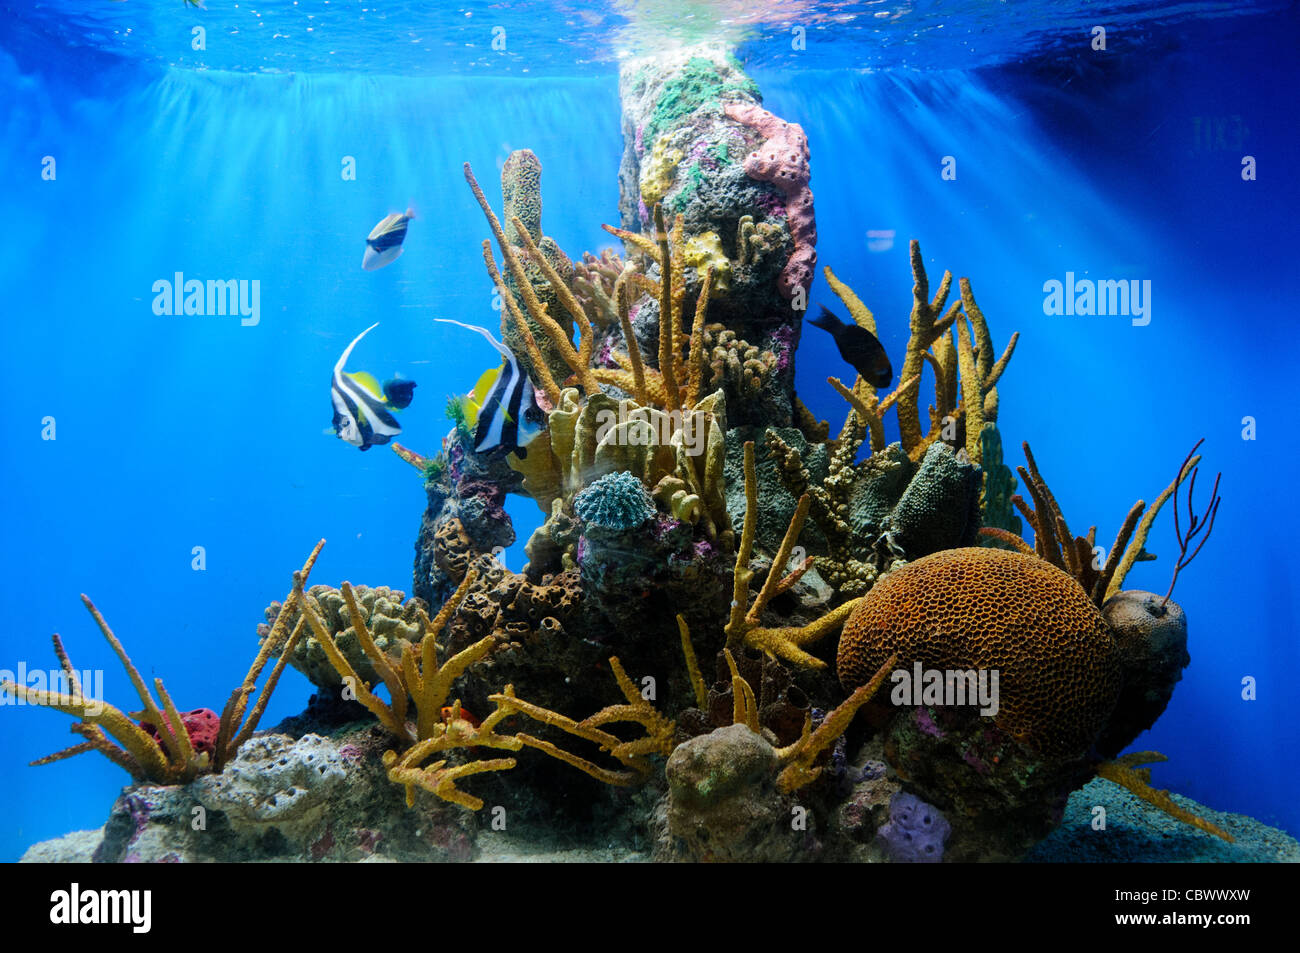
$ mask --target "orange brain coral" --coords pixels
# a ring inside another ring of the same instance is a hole
[[[893,571],[875,585],[845,624],[838,648],[837,671],[846,690],[862,684],[896,651],[901,669],[919,661],[925,669],[999,671],[999,710],[995,718],[998,727],[1040,754],[1071,758],[1085,753],[1110,715],[1120,688],[1120,668],[1113,637],[1101,615],[1075,579],[1035,556],[988,548],[961,548],[932,554]]]

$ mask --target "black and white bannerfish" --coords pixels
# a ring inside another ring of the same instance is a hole
[[[394,379],[385,383],[381,389],[374,377],[364,372],[347,373],[343,370],[353,350],[363,337],[376,327],[377,322],[359,334],[347,347],[332,370],[331,397],[333,408],[333,432],[342,440],[364,451],[377,444],[384,444],[402,431],[389,409],[402,409],[410,404],[416,384],[412,381]]]
[[[536,403],[534,387],[511,350],[497,339],[485,328],[448,319],[434,319],[439,322],[453,324],[482,335],[503,356],[503,365],[485,371],[464,402],[466,424],[474,431],[474,452],[485,453],[502,448],[515,453],[522,458],[526,456],[526,447],[545,429],[545,415]]]
[[[362,265],[364,270],[377,270],[395,261],[403,252],[402,244],[406,236],[409,222],[415,217],[414,209],[408,208],[404,214],[391,213],[379,222],[370,233],[367,239]]]

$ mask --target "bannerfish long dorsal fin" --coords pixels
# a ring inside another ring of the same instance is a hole
[[[450,319],[433,318],[436,322],[452,324],[480,334],[511,364],[517,366],[517,360],[508,347],[496,339],[489,330],[480,326],[464,323]]]
[[[355,337],[345,350],[334,367],[334,374],[342,374],[345,365],[351,353],[357,344],[372,330],[377,327],[379,322],[376,322]]]

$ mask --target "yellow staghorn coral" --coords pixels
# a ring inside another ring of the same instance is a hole
[[[932,299],[929,294],[929,281],[925,270],[919,243],[913,239],[910,243],[910,258],[914,281],[913,304],[909,320],[910,334],[903,364],[899,376],[904,382],[920,374],[931,346],[946,333],[955,321],[961,303],[955,301],[945,314],[944,307],[950,291],[952,274],[946,271]],[[898,416],[903,449],[916,459],[925,451],[924,436],[920,430],[919,404],[915,395],[904,393],[898,400]]]
[[[422,610],[418,613],[424,635],[417,646],[402,639],[399,659],[394,659],[378,648],[357,605],[350,583],[344,582],[340,587],[347,605],[351,623],[360,645],[388,690],[391,701],[385,703],[373,693],[338,647],[323,620],[320,608],[308,594],[303,597],[303,615],[331,664],[361,704],[373,713],[388,732],[408,744],[447,736],[441,713],[454,681],[473,664],[486,656],[495,642],[495,636],[488,636],[461,651],[441,665],[438,661],[436,639],[477,581],[478,571],[470,569],[455,592],[431,622]],[[408,699],[414,702],[417,716],[414,726],[407,722]]]
[[[811,502],[809,493],[801,496],[786,533],[774,557],[766,580],[752,606],[749,605],[750,583],[754,575],[750,566],[757,524],[758,501],[753,441],[744,444],[744,462],[746,510],[735,564],[733,598],[729,620],[725,627],[727,648],[744,645],[800,666],[810,668],[824,668],[826,663],[807,652],[804,648],[841,627],[860,600],[853,599],[803,627],[764,628],[760,625],[761,615],[771,598],[791,588],[812,565],[813,558],[804,559],[801,565],[786,575],[780,575],[788,562]]]
[[[559,748],[551,742],[523,733],[514,735],[522,744],[542,751],[605,783],[622,786],[646,780],[653,769],[647,757],[653,754],[667,756],[673,750],[676,724],[659,713],[638,691],[626,674],[618,658],[610,657],[610,666],[618,685],[626,700],[625,704],[609,706],[581,721],[518,699],[509,685],[502,693],[489,696],[489,700],[498,706],[498,711],[520,714],[595,744],[622,764],[625,770],[619,771],[601,767],[590,761]],[[604,729],[608,724],[629,723],[641,725],[646,736],[625,742]],[[689,644],[685,635],[683,644]]]
[[[1122,588],[1125,577],[1136,561],[1155,558],[1145,553],[1144,545],[1156,515],[1175,490],[1178,484],[1201,460],[1199,454],[1188,459],[1179,476],[1163,491],[1148,511],[1144,501],[1138,500],[1127,514],[1100,570],[1093,568],[1097,526],[1092,526],[1086,536],[1072,536],[1059,505],[1039,470],[1027,441],[1023,445],[1027,467],[1017,467],[1018,472],[1034,504],[1032,509],[1020,495],[1010,498],[1035,535],[1032,550],[1024,540],[1008,532],[1005,536],[982,530],[983,534],[1009,543],[1022,551],[1029,551],[1073,576],[1098,607]]]
[[[705,386],[702,379],[707,347],[703,340],[703,331],[710,297],[714,290],[723,290],[718,284],[721,265],[704,262],[683,240],[684,218],[678,214],[671,230],[666,230],[661,207],[655,205],[655,233],[653,238],[607,225],[603,228],[643,254],[660,267],[660,280],[655,281],[638,272],[628,272],[620,295],[616,299],[627,352],[611,354],[620,369],[598,368],[592,372],[595,378],[641,396],[642,403],[654,403],[668,411],[693,409],[701,399]],[[659,301],[660,313],[657,369],[644,368],[630,321],[631,298],[625,293],[629,284]],[[692,332],[689,338],[683,332],[683,305],[685,294],[684,267],[695,262],[703,262],[700,291],[696,304]]]
[[[1100,765],[1096,771],[1099,776],[1123,787],[1138,797],[1178,820],[1230,843],[1235,842],[1235,838],[1224,830],[1176,804],[1170,796],[1168,790],[1158,790],[1153,788],[1150,782],[1150,768],[1141,768],[1140,765],[1164,762],[1168,760],[1165,755],[1152,751],[1128,754]]]
[[[874,393],[864,395],[864,391],[874,390],[858,375],[853,390],[848,389],[838,378],[830,377],[826,380],[850,405],[859,422],[865,424],[871,434],[871,446],[873,453],[882,450],[886,447],[883,424],[884,415],[897,401],[902,393],[917,388],[921,379],[918,375],[900,383],[897,388],[883,399],[879,399]],[[847,421],[845,427],[849,428]]]
[[[998,409],[997,384],[1013,354],[1019,333],[1013,334],[1004,352],[996,361],[987,322],[973,295],[968,278],[960,280],[960,298],[944,310],[951,289],[952,275],[947,271],[932,298],[918,241],[910,242],[910,256],[914,282],[909,341],[899,376],[901,384],[890,397],[896,402],[902,447],[913,461],[920,460],[930,445],[941,437],[946,417],[964,421],[967,458],[978,465],[981,461],[983,425],[996,421]],[[851,389],[834,380],[831,385],[855,407],[861,421],[870,429],[873,452],[884,448],[883,416],[890,398],[874,403],[874,389],[859,378]],[[875,335],[877,326],[873,314],[847,285],[825,267],[827,281],[859,326]],[[935,375],[935,402],[929,409],[929,431],[922,434],[919,410],[919,379],[926,364]]]
[[[758,703],[751,685],[739,673],[734,657],[729,649],[724,648],[723,653],[730,672],[733,701],[733,724],[744,724],[753,732],[760,733]]]
[[[859,709],[871,700],[897,664],[897,655],[891,655],[868,682],[858,687],[849,697],[826,716],[817,729],[810,732],[810,724],[806,720],[802,736],[792,745],[777,750],[778,760],[785,766],[777,780],[777,788],[784,793],[790,793],[816,780],[823,770],[814,764],[817,758],[833,744],[846,730]]]
[[[782,770],[777,779],[777,788],[783,793],[791,793],[817,779],[823,770],[814,763],[846,731],[858,710],[872,698],[896,666],[898,655],[892,655],[866,684],[861,685],[845,700],[826,715],[815,731],[811,727],[811,714],[806,718],[800,737],[790,745],[776,749],[776,759]],[[741,674],[730,650],[724,647],[723,654],[730,672],[733,703],[733,724],[743,724],[756,734],[761,734],[758,704],[753,688]],[[685,623],[679,615],[679,624],[685,633]]]
[[[1106,586],[1102,598],[1103,602],[1120,591],[1129,571],[1135,563],[1149,557],[1144,548],[1151,528],[1161,508],[1177,490],[1180,484],[1197,465],[1202,458],[1198,455],[1193,455],[1187,462],[1178,477],[1168,485],[1142,517],[1136,528],[1132,540],[1125,549]],[[1114,547],[1109,558],[1115,557],[1119,547]]]
[[[964,416],[967,456],[976,464],[982,464],[982,432],[986,423],[996,423],[998,407],[997,384],[1011,358],[1018,340],[1019,332],[1014,332],[1000,358],[994,363],[992,342],[986,319],[975,301],[969,280],[963,277],[960,281],[960,293],[964,316],[955,323],[956,349],[962,395],[961,412]],[[944,378],[944,387],[948,387],[948,372],[942,359],[936,362]]]
[[[162,784],[185,784],[204,773],[219,772],[253,733],[303,629],[299,623],[286,638],[287,621],[294,606],[304,597],[304,586],[325,541],[321,539],[293,579],[293,585],[283,604],[286,610],[267,636],[240,686],[235,689],[221,714],[213,752],[196,752],[182,717],[160,679],[153,679],[159,700],[155,700],[125,649],[89,598],[82,594],[81,599],[121,663],[143,705],[143,712],[130,716],[102,700],[85,698],[76,672],[58,634],[53,636],[54,649],[67,679],[69,692],[40,691],[8,681],[0,682],[0,691],[8,692],[30,704],[51,708],[82,719],[71,729],[87,741],[36,760],[33,765],[47,764],[94,750],[129,772],[134,780]],[[247,708],[262,672],[276,651],[280,654],[251,711]],[[139,718],[155,727],[161,742],[132,719]]]
[[[480,810],[484,804],[483,800],[456,788],[456,781],[465,777],[488,772],[509,770],[517,766],[514,758],[502,758],[468,762],[451,768],[446,767],[447,761],[443,760],[422,768],[415,765],[418,760],[419,746],[415,746],[400,759],[394,751],[387,751],[383,756],[383,764],[387,768],[389,779],[406,787],[408,807],[414,807],[414,788],[420,787],[444,800],[475,811]]]
[[[707,689],[698,665],[697,657],[691,639],[687,622],[679,613],[676,617],[688,674],[697,708],[703,711],[707,709]]]

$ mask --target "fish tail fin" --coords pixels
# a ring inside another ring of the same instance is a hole
[[[409,219],[414,219],[416,216],[416,212],[413,205],[407,208],[405,213],[405,217]]]
[[[841,328],[842,322],[834,313],[824,306],[821,306],[820,313],[817,317],[812,317],[808,318],[809,322],[815,326],[833,334]]]

